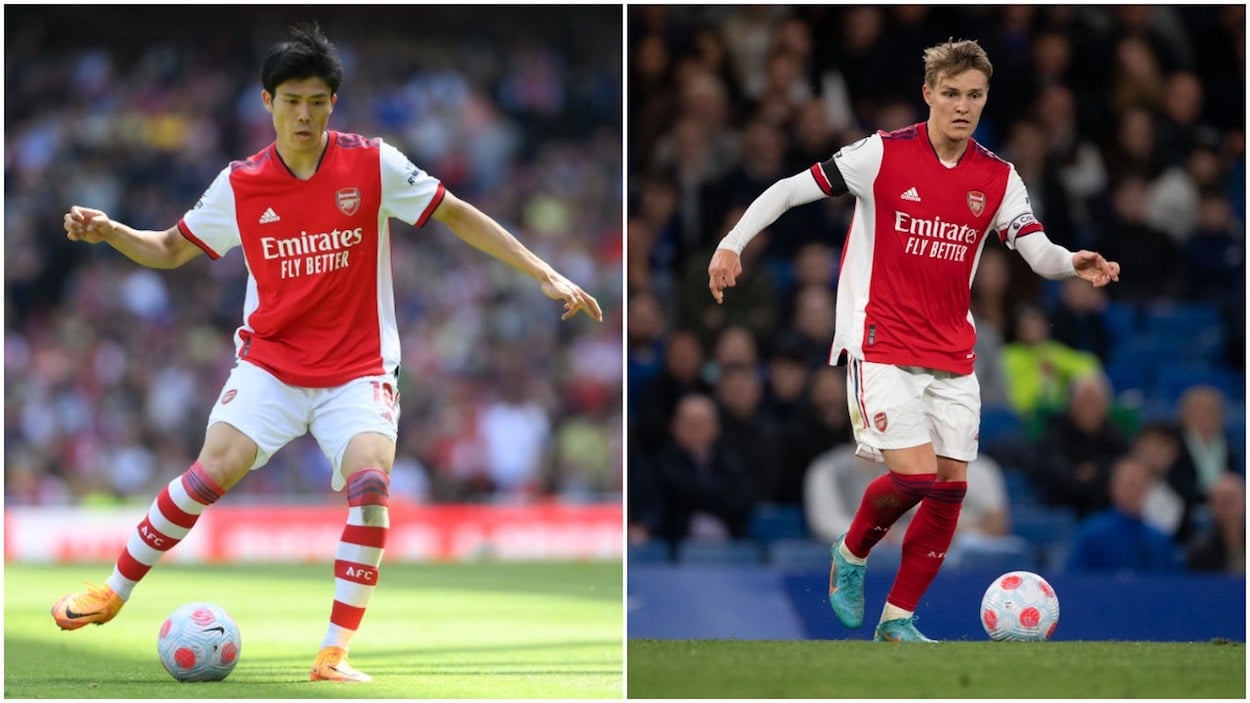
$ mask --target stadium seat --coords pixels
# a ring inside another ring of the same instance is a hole
[[[784,572],[823,572],[829,570],[831,545],[812,539],[778,539],[769,545],[767,555],[768,563],[774,568]]]
[[[1115,392],[1121,394],[1127,391],[1138,391],[1144,394],[1149,392],[1154,382],[1157,367],[1173,356],[1171,346],[1148,337],[1139,336],[1128,339],[1119,340],[1111,352],[1105,368],[1105,372]]]
[[[749,565],[762,563],[761,548],[752,541],[713,542],[687,541],[678,546],[678,561],[684,565]]]
[[[1003,439],[1008,439],[1019,436],[1023,432],[1024,426],[1018,416],[1008,408],[986,408],[982,410],[979,440],[982,444],[988,444]]]
[[[778,539],[800,539],[808,536],[808,530],[802,508],[796,505],[760,505],[754,510],[748,530],[750,537],[765,546]]]
[[[1036,507],[1040,505],[1039,497],[1035,488],[1023,470],[1012,467],[1004,467],[1002,473],[1009,504],[1013,511],[1017,509]]]
[[[962,544],[957,540],[948,553],[945,566],[954,570],[975,570],[999,573],[1016,570],[1036,570],[1038,566],[1035,553],[1027,541],[1021,538],[1008,538],[990,542]]]
[[[1158,369],[1153,394],[1158,401],[1167,406],[1175,406],[1186,390],[1195,386],[1208,385],[1219,389],[1224,395],[1227,403],[1231,405],[1243,401],[1245,397],[1245,375],[1220,366],[1184,364],[1165,364]]]
[[[1220,309],[1212,303],[1174,303],[1170,304],[1155,304],[1146,310],[1144,334],[1171,345],[1173,349],[1172,359],[1179,358],[1189,363],[1216,363],[1225,351],[1226,335]]]
[[[1141,321],[1142,315],[1141,311],[1133,304],[1119,301],[1109,301],[1103,312],[1103,320],[1113,342],[1134,337],[1141,331],[1142,327]]]
[[[1035,560],[1041,569],[1058,570],[1064,568],[1064,563],[1071,538],[1075,531],[1077,522],[1075,515],[1070,509],[1056,507],[1037,506],[1015,509],[1011,515],[1012,533],[1024,538],[1031,547]]]
[[[630,544],[627,549],[627,564],[655,564],[669,562],[669,547],[664,541],[653,539],[641,544]]]

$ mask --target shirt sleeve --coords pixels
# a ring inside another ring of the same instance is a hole
[[[1009,172],[1005,195],[994,220],[993,227],[999,234],[1000,240],[1010,249],[1015,250],[1017,238],[1042,230],[1043,226],[1034,216],[1025,185],[1013,165]]]
[[[872,186],[880,170],[884,152],[884,144],[879,132],[842,147],[836,152],[831,159],[820,165],[821,176],[825,176],[830,188],[839,178],[831,177],[832,169],[836,168],[846,189],[840,192],[848,192],[858,198],[871,194]],[[828,188],[826,195],[836,195],[841,193]]]
[[[406,221],[418,227],[423,227],[443,199],[446,191],[442,183],[415,165],[396,148],[384,142],[380,145],[382,196],[381,208],[384,214]]]
[[[218,175],[193,207],[184,214],[177,226],[182,235],[201,249],[212,259],[217,259],[242,242],[237,220],[234,193],[230,180],[231,168],[226,166]]]

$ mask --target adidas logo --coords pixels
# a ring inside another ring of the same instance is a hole
[[[901,199],[916,202],[921,202],[921,199],[916,190],[915,187],[911,187],[901,195]]]
[[[276,222],[281,219],[272,208],[267,208],[259,220],[259,224],[266,224]]]

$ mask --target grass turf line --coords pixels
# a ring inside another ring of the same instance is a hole
[[[854,641],[630,640],[627,644],[628,677],[627,694],[631,698],[1131,698],[1246,698],[1246,651],[1244,643],[1068,642],[1024,643],[992,642],[945,642],[934,645],[894,644]]]
[[[351,663],[376,679],[371,685],[346,685],[306,680],[328,622],[334,587],[330,565],[260,565],[195,567],[164,563],[149,573],[115,621],[70,632],[59,631],[48,613],[56,597],[81,587],[83,579],[99,583],[112,569],[106,564],[88,567],[5,565],[5,698],[596,698],[619,699],[622,695],[622,566],[620,562],[566,563],[383,564],[379,587],[352,647]],[[202,599],[225,607],[241,628],[241,661],[226,681],[185,684],[174,681],[162,668],[156,652],[157,631],[166,616],[181,604]]]

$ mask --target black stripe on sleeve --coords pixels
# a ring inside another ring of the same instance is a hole
[[[819,165],[828,181],[830,188],[829,196],[839,196],[848,193],[849,189],[840,171],[835,162],[835,157],[832,157]]]

